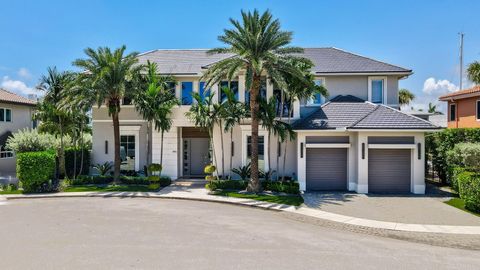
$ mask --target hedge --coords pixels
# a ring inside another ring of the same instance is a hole
[[[84,148],[85,149],[77,149],[76,151],[77,161],[76,166],[77,168],[76,175],[86,175],[89,173],[90,163],[90,152],[89,150]],[[73,148],[66,148],[65,151],[65,160],[66,172],[69,178],[73,178],[73,174],[75,165],[74,159],[75,153],[75,149]],[[83,167],[81,172],[80,173],[81,160],[82,150],[83,152]]]
[[[57,184],[54,180],[55,176],[56,160],[56,156],[54,152],[50,151],[44,151],[40,152],[32,152],[18,153],[17,156],[16,167],[17,175],[25,192],[29,193],[34,192],[47,192],[56,190]]]
[[[480,213],[480,175],[477,173],[465,171],[456,175],[460,197],[462,199],[465,201],[465,208],[471,211],[478,212]]]
[[[275,192],[280,192],[292,194],[299,194],[299,186],[298,182],[293,182],[287,181],[283,182],[277,181],[261,181],[262,188],[265,190]],[[242,180],[214,180],[207,183],[206,188],[210,190],[242,190],[247,189],[248,181]]]
[[[104,176],[98,175],[92,176],[80,175],[76,180],[72,180],[72,185],[98,185],[109,184],[113,182],[113,176]],[[120,176],[120,183],[128,185],[149,185],[150,183],[147,177],[139,176],[136,177],[132,176]],[[158,182],[162,188],[171,184],[171,179],[163,175]]]
[[[448,152],[453,149],[456,144],[461,143],[480,143],[480,129],[472,128],[453,128],[449,129],[446,129],[440,132],[431,133],[426,135],[426,153],[432,157],[432,161],[434,168],[438,173],[441,180],[445,182],[452,182],[453,167],[448,161]]]

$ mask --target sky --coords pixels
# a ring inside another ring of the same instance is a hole
[[[225,28],[230,28],[229,18],[239,18],[240,10],[268,9],[281,21],[283,29],[294,32],[292,45],[307,47],[336,47],[413,70],[414,74],[400,82],[400,87],[409,89],[417,96],[412,105],[417,109],[426,107],[429,101],[439,105],[440,110],[445,107],[437,99],[439,95],[458,90],[460,78],[459,66],[459,32],[465,32],[464,51],[464,65],[480,59],[480,21],[478,17],[480,1],[453,0],[353,1],[312,1],[296,0],[246,1],[209,0],[195,1],[186,0],[152,1],[100,1],[44,1],[0,0],[1,13],[0,20],[0,87],[24,95],[34,93],[40,77],[46,73],[47,67],[54,66],[61,70],[75,70],[71,61],[85,56],[83,50],[88,47],[108,46],[114,48],[125,44],[128,51],[144,52],[155,49],[204,48],[222,46],[217,38]],[[463,88],[473,85],[464,78]]]

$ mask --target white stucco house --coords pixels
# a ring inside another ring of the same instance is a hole
[[[305,48],[304,56],[312,60],[315,65],[312,71],[318,84],[323,84],[329,91],[329,98],[318,96],[310,100],[294,100],[292,125],[297,133],[296,140],[289,142],[285,153],[283,146],[277,155],[278,139],[272,136],[272,157],[267,152],[268,139],[266,130],[260,129],[260,168],[268,172],[268,159],[276,172],[282,172],[282,162],[276,164],[278,154],[281,160],[287,153],[286,175],[298,180],[302,191],[334,190],[355,191],[361,193],[410,193],[421,194],[425,192],[424,171],[424,133],[439,129],[429,122],[414,116],[405,114],[398,110],[398,82],[412,74],[412,70],[400,67],[334,48]],[[206,93],[201,77],[207,66],[229,55],[206,55],[207,50],[193,49],[189,50],[155,50],[138,55],[139,63],[157,62],[160,73],[176,76],[177,82],[174,91],[183,104],[173,109],[173,127],[165,136],[163,159],[164,167],[163,173],[175,179],[202,177],[204,166],[210,162],[208,135],[196,127],[185,115],[193,101],[191,92]],[[122,170],[141,170],[146,164],[160,161],[160,133],[147,129],[147,124],[135,110],[133,106],[125,102],[120,113]],[[113,136],[112,123],[105,107],[93,108],[93,163],[113,161]],[[225,132],[223,151],[225,158],[225,171],[227,175],[231,155],[233,168],[249,164],[250,121],[246,119],[234,129],[233,142]],[[240,74],[231,86],[240,102],[248,102],[249,94],[245,86],[245,76]],[[261,93],[268,98],[275,96],[280,99],[279,92],[265,77]],[[221,132],[218,127],[213,131],[218,167],[222,171],[220,158],[222,150],[220,136]],[[209,89],[215,94],[216,102],[221,102],[222,96],[217,85]],[[279,116],[283,109],[278,109]]]

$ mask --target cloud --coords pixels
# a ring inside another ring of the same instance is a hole
[[[447,80],[436,80],[435,78],[431,77],[427,79],[426,79],[424,83],[423,89],[423,93],[430,95],[439,96],[448,93],[454,92],[458,90],[459,88],[454,84]]]
[[[23,95],[33,94],[37,94],[38,92],[35,88],[27,86],[23,81],[15,80],[10,79],[8,76],[4,76],[0,84],[0,87],[18,94]]]
[[[26,79],[30,79],[32,76],[28,69],[23,67],[19,69],[17,74],[18,74],[19,77]]]

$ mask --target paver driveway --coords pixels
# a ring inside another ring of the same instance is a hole
[[[335,269],[459,269],[479,269],[480,257],[475,251],[437,247],[397,240],[330,229],[286,218],[284,213],[213,203],[164,199],[100,198],[63,198],[59,199],[44,199],[16,200],[0,206],[0,243],[1,264],[3,269],[60,269],[64,268],[117,269],[133,268],[152,269]]]

